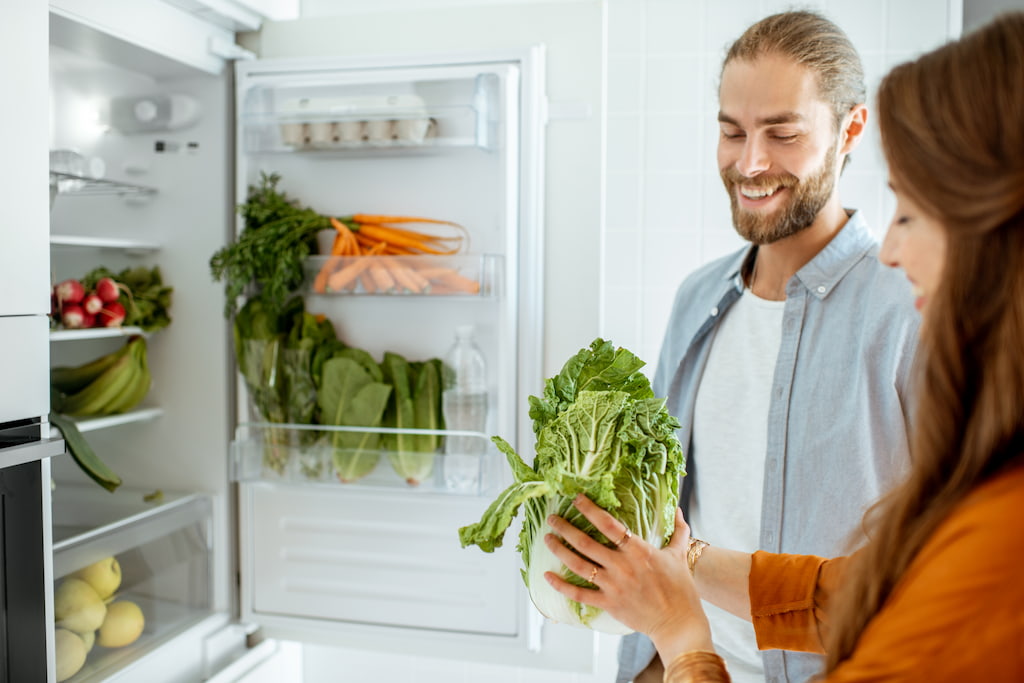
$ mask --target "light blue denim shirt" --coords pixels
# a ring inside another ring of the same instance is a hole
[[[854,213],[828,245],[794,275],[787,284],[780,347],[776,363],[769,411],[759,549],[774,552],[835,556],[845,553],[867,507],[897,482],[908,469],[908,384],[919,324],[909,283],[901,272],[878,262],[878,246],[860,213]],[[677,293],[653,383],[656,396],[668,396],[668,410],[681,421],[680,440],[689,447],[686,467],[692,476],[705,454],[692,451],[693,414],[699,384],[719,322],[743,291],[742,266],[755,247],[750,247],[706,265],[684,280]],[[767,682],[804,682],[821,670],[822,659],[814,655],[768,651],[763,653]],[[649,639],[634,633],[620,641],[618,683],[630,681],[655,655]],[[681,504],[685,513],[692,491],[692,477],[683,478]],[[731,495],[727,489],[702,495]],[[743,415],[736,415],[737,428],[742,428]]]

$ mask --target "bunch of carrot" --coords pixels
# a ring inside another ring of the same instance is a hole
[[[405,259],[400,257],[427,255],[453,255],[462,248],[465,232],[462,227],[452,222],[419,217],[355,214],[329,220],[336,232],[330,255],[314,279],[313,290],[317,293],[350,291],[360,284],[366,293],[404,291],[412,293],[479,293],[479,282],[459,274],[456,269],[427,263],[422,259]],[[451,226],[459,230],[459,235],[441,236],[402,227],[409,224],[430,224]]]

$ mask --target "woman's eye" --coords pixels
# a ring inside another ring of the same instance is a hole
[[[727,139],[738,139],[743,137],[745,135],[741,132],[736,132],[722,131],[723,137]]]
[[[895,225],[904,225],[908,224],[911,220],[909,216],[898,216],[895,221]]]

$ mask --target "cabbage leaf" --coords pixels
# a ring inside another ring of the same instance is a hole
[[[639,372],[645,363],[629,351],[600,338],[568,360],[558,375],[546,381],[542,397],[529,396],[530,413],[536,438],[533,466],[528,465],[505,439],[497,436],[491,438],[509,462],[515,480],[487,509],[479,522],[459,529],[461,546],[476,545],[488,553],[503,545],[504,534],[522,508],[524,517],[517,548],[523,563],[522,575],[535,607],[552,620],[611,633],[627,633],[631,630],[599,609],[573,602],[552,589],[543,578],[544,571],[554,571],[578,586],[593,585],[567,568],[544,546],[543,536],[551,530],[545,520],[550,513],[562,516],[606,546],[614,545],[572,506],[573,497],[582,492],[626,524],[634,534],[659,547],[667,543],[673,533],[680,478],[685,472],[684,456],[676,431],[681,424],[665,408],[665,399],[655,397],[646,376]]]

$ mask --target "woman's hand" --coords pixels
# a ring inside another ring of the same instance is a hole
[[[573,572],[595,584],[597,589],[572,585],[553,572],[545,572],[545,577],[555,589],[570,599],[600,608],[630,628],[647,634],[655,644],[664,661],[671,661],[677,655],[689,650],[712,650],[710,629],[686,561],[689,531],[681,512],[677,508],[675,532],[669,544],[660,549],[628,533],[626,526],[581,494],[574,501],[575,507],[609,539],[617,540],[615,549],[604,546],[561,517],[552,516],[547,520],[557,534],[546,534],[545,544]]]

